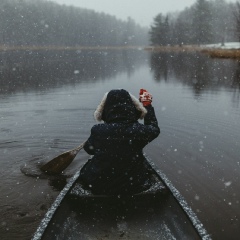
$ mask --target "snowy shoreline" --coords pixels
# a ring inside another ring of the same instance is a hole
[[[240,49],[240,42],[229,42],[225,43],[219,43],[215,44],[201,45],[202,48],[206,48],[221,49],[229,49],[227,50],[236,49]]]
[[[150,46],[145,48],[145,50],[149,51],[158,52],[200,52],[208,55],[213,58],[225,58],[240,59],[240,42],[228,42],[223,44],[221,43],[212,44],[200,45],[201,46],[194,45],[169,46]]]
[[[209,55],[210,57],[215,58],[223,58],[236,59],[240,59],[240,43],[238,42],[227,42],[229,43],[220,44],[222,43],[206,45],[202,45],[202,50],[201,52]]]

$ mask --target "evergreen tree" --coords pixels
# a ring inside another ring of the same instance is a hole
[[[210,5],[213,17],[212,19],[213,29],[213,42],[221,42],[224,46],[224,42],[233,40],[234,33],[233,35],[233,33],[235,29],[231,26],[234,26],[233,15],[234,14],[229,14],[232,12],[233,6],[232,6],[224,0],[215,0],[211,2],[210,1]]]
[[[169,37],[170,29],[168,16],[167,16],[164,18],[162,14],[158,14],[154,19],[154,22],[152,26],[151,25],[150,36],[151,44],[154,46],[164,46],[170,43]]]
[[[236,2],[236,7],[234,11],[235,23],[235,29],[236,27],[235,31],[235,34],[239,42],[240,42],[240,3],[238,2]]]
[[[154,19],[154,23],[151,27],[150,38],[152,45],[178,44],[177,45],[197,44],[220,43],[224,44],[225,41],[231,42],[232,41],[240,41],[240,0],[236,3],[230,3],[223,0],[197,0],[195,4],[187,8],[182,11],[169,14],[167,18],[165,18],[165,28],[164,25],[164,18],[162,14],[157,15]]]
[[[192,24],[193,41],[194,43],[199,45],[201,44],[212,43],[213,36],[212,33],[212,17],[209,3],[205,0],[197,0],[193,9],[194,12]]]
[[[190,8],[189,10],[188,8],[186,9],[180,13],[176,19],[174,26],[174,33],[175,43],[178,45],[183,45],[192,44],[193,42],[192,35],[192,22],[191,24],[193,17],[193,10]]]
[[[170,37],[171,39],[170,35],[170,31],[169,18],[167,15],[166,17],[163,24],[163,35],[162,37],[163,41],[163,45],[167,45],[170,44]]]

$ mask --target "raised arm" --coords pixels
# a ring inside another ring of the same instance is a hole
[[[139,98],[140,102],[142,102],[143,106],[147,109],[147,113],[145,117],[144,118],[145,131],[146,131],[149,137],[148,141],[152,141],[155,138],[160,134],[160,130],[153,106],[152,105],[152,96],[148,91],[144,89],[140,89]]]

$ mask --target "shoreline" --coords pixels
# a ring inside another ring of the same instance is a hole
[[[92,51],[109,50],[142,50],[152,52],[198,52],[209,55],[209,57],[214,58],[236,59],[240,59],[240,49],[236,48],[237,49],[231,48],[233,49],[213,48],[208,47],[193,45],[171,46],[114,46],[50,46],[8,46],[0,46],[0,52],[13,51],[81,51],[88,50]]]
[[[194,45],[185,45],[179,46],[176,45],[172,46],[156,46],[158,47],[150,46],[146,47],[143,49],[147,51],[158,52],[198,52],[202,50],[202,47]]]
[[[146,47],[145,50],[155,52],[199,52],[207,55],[212,58],[216,58],[233,59],[240,59],[240,49],[236,48],[229,49],[217,48],[213,48],[201,46],[188,45],[184,45],[182,46],[168,46],[150,47]]]
[[[207,54],[212,58],[216,58],[233,59],[240,59],[240,49],[226,49],[216,48],[214,49],[203,49],[201,52],[205,54]]]
[[[48,46],[0,46],[0,52],[3,51],[17,51],[21,50],[26,51],[35,51],[42,50],[46,51],[51,50],[58,50],[56,51],[63,50],[105,50],[115,50],[130,49],[134,49],[141,50],[145,48],[142,46],[54,46],[50,45]]]

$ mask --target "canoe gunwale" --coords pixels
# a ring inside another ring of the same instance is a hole
[[[166,189],[162,191],[170,190],[168,191],[172,193],[172,194],[175,199],[190,221],[192,225],[202,240],[211,240],[210,236],[207,232],[200,220],[199,220],[197,216],[180,193],[173,185],[171,182],[163,172],[159,169],[156,166],[149,157],[145,154],[144,154],[150,166],[156,173],[158,177],[166,187]],[[45,231],[61,203],[67,194],[71,191],[74,184],[80,175],[80,170],[78,170],[65,186],[49,209],[40,223],[39,226],[33,236],[32,240],[38,240],[42,239],[42,237]],[[94,195],[90,195],[86,197],[94,197]],[[97,197],[105,197],[101,195]]]
[[[51,206],[40,223],[40,224],[35,233],[32,239],[33,240],[40,240],[42,237],[48,225],[56,211],[60,205],[62,201],[67,194],[70,190],[72,186],[80,175],[80,171],[79,169],[69,181],[57,197],[56,199]]]
[[[202,239],[203,240],[209,240],[213,239],[211,237],[203,226],[203,225],[195,213],[192,209],[188,204],[184,198],[181,194],[174,186],[164,173],[158,168],[156,166],[149,158],[146,154],[144,154],[151,166],[157,173],[160,177],[163,182],[169,190],[170,190],[174,197],[177,201],[180,206],[184,211],[194,227]]]

